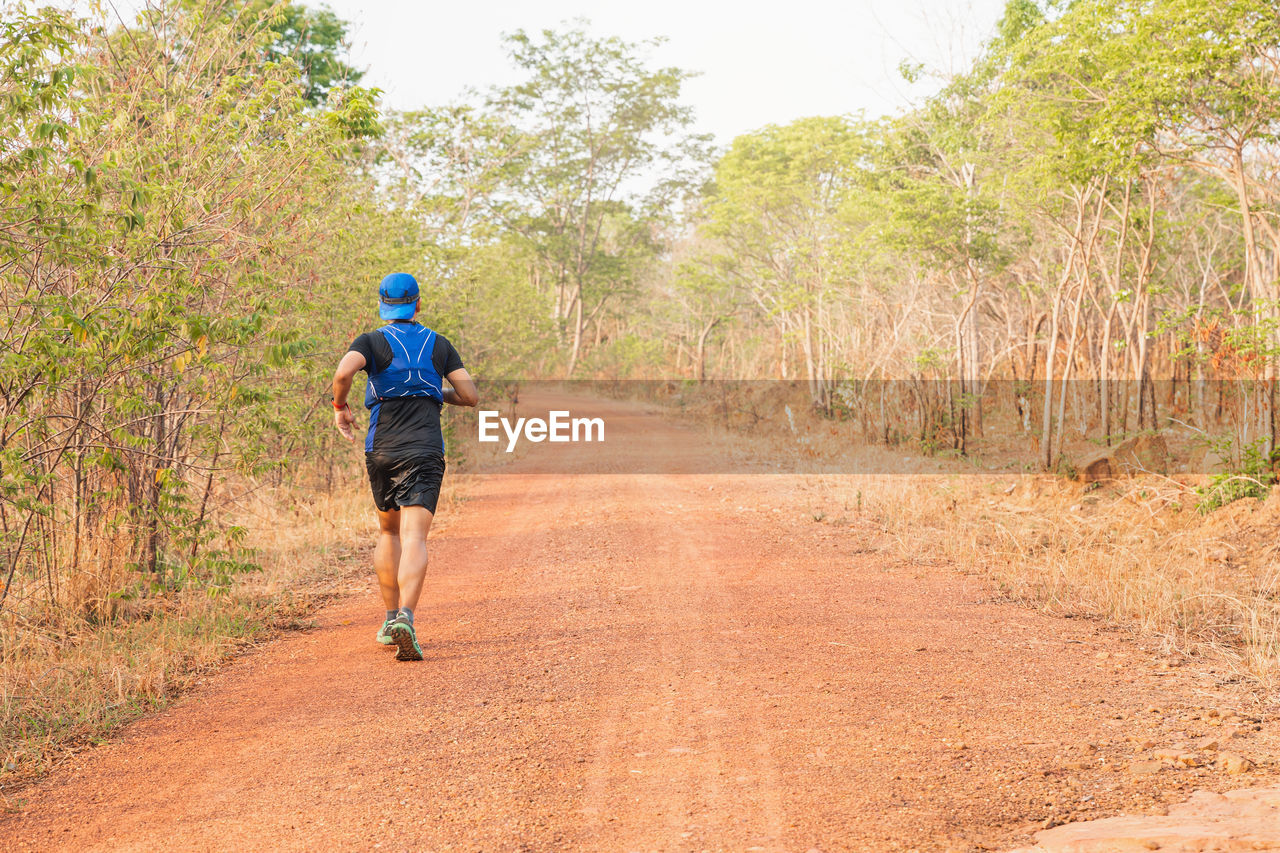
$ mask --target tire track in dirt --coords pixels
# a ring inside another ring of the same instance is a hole
[[[1194,672],[1156,673],[1136,647],[1093,623],[1057,619],[992,601],[989,585],[942,569],[914,566],[868,549],[874,530],[814,524],[800,478],[778,476],[533,474],[514,473],[477,479],[446,533],[433,541],[430,577],[418,618],[427,659],[422,665],[397,664],[371,640],[381,614],[371,573],[366,592],[323,609],[315,630],[280,640],[238,661],[167,712],[150,717],[25,793],[19,811],[0,816],[0,847],[18,850],[825,850],[970,850],[1026,842],[1033,825],[1055,816],[1112,814],[1184,799],[1188,784],[1211,784],[1215,777],[1168,772],[1132,779],[1122,769],[1133,752],[1125,737],[1176,738],[1182,725],[1174,715],[1147,716],[1148,706],[1189,707],[1208,700]],[[607,403],[611,428],[645,430],[662,443],[698,449],[696,432],[644,425],[629,403]]]
[[[776,845],[782,830],[782,818],[768,732],[760,726],[749,702],[733,701],[723,692],[724,672],[736,668],[736,653],[718,626],[725,604],[715,572],[714,550],[729,543],[710,517],[657,504],[641,525],[655,531],[641,578],[616,577],[609,583],[634,601],[642,660],[627,672],[620,665],[608,711],[603,716],[601,745],[591,769],[583,810],[607,830],[587,840],[614,849],[661,849],[672,842],[693,849],[713,848],[734,839],[744,847]],[[747,777],[739,766],[726,784],[735,763],[726,756],[721,722],[727,719],[758,736],[745,755],[755,771]],[[658,491],[671,492],[670,485],[645,477],[630,485],[635,506]],[[736,789],[730,798],[726,786]]]

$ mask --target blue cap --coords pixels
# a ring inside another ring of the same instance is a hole
[[[413,319],[419,295],[418,283],[412,275],[405,273],[391,273],[381,281],[379,289],[379,310],[381,318],[385,320],[402,320]]]

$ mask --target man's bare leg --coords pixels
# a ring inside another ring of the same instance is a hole
[[[399,560],[397,580],[400,607],[415,610],[421,593],[428,562],[427,539],[434,515],[423,506],[404,506],[400,511],[399,542]]]
[[[401,600],[398,576],[402,552],[400,529],[401,521],[401,511],[397,510],[385,512],[379,510],[377,514],[379,523],[379,534],[374,554],[374,567],[379,581],[380,589],[387,611],[394,611],[399,608]]]
[[[396,659],[400,661],[423,661],[423,654],[413,626],[413,612],[421,593],[427,566],[427,537],[434,514],[420,506],[403,506],[400,512],[398,537],[400,557],[395,581],[399,602],[399,614],[387,630],[387,635],[397,647]]]

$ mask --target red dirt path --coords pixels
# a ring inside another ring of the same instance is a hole
[[[381,612],[374,587],[317,612],[318,629],[281,639],[239,660],[167,712],[141,721],[25,794],[21,812],[0,816],[0,847],[12,850],[868,850],[971,850],[1023,843],[1042,820],[1116,813],[1183,799],[1190,786],[1231,787],[1262,778],[1224,780],[1200,770],[1129,777],[1130,735],[1169,740],[1186,734],[1193,710],[1212,700],[1190,670],[1159,672],[1136,646],[1091,623],[1055,619],[993,600],[989,585],[942,568],[911,566],[877,549],[874,530],[814,523],[799,476],[508,474],[478,478],[448,528],[433,541],[432,566],[418,621],[427,661],[401,665],[372,640]],[[639,423],[634,405],[609,403],[611,453]],[[698,451],[699,435],[668,426],[662,439]]]

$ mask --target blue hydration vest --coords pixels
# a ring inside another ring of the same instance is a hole
[[[380,406],[384,401],[408,398],[429,398],[439,403],[443,403],[442,380],[434,365],[433,356],[437,333],[416,323],[391,323],[379,330],[389,344],[393,354],[392,362],[383,370],[369,377],[366,389],[365,405],[370,411],[370,425],[366,440],[366,451],[372,451]]]

